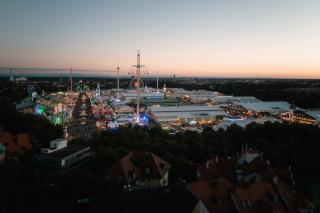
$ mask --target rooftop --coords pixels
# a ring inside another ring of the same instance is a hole
[[[35,154],[35,158],[41,160],[46,160],[44,159],[51,160],[60,160],[66,157],[67,157],[72,154],[88,148],[89,148],[88,146],[72,145],[68,145],[67,147],[52,153],[39,153]]]
[[[116,180],[120,180],[126,184],[130,183],[134,180],[134,176],[137,178],[151,177],[156,178],[163,178],[165,174],[169,171],[171,165],[156,155],[151,152],[138,151],[136,152],[131,152],[119,160],[113,167],[111,173],[112,178]]]
[[[247,103],[242,103],[242,106],[246,108],[247,110],[259,112],[260,111],[289,111],[290,109],[291,104],[285,101],[273,101],[271,102],[265,102]]]

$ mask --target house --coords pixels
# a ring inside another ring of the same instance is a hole
[[[236,212],[233,202],[230,195],[233,189],[233,183],[225,178],[218,178],[216,179],[208,180],[191,183],[187,186],[190,191],[194,193],[199,200],[199,203],[195,207],[193,212],[203,213],[206,212]]]
[[[234,175],[235,160],[230,158],[219,158],[219,156],[216,156],[212,159],[207,161],[205,164],[198,166],[197,171],[197,177],[199,181],[203,181],[220,178],[225,178],[231,180],[235,178]]]
[[[18,156],[28,151],[32,150],[32,146],[31,141],[29,134],[23,133],[19,133],[21,134],[14,135],[9,132],[4,132],[0,134],[0,143],[5,146],[6,153],[11,156]]]
[[[188,184],[187,187],[199,200],[198,204],[194,207],[194,212],[236,212],[240,213],[267,212],[295,212],[299,213],[306,212],[314,213],[314,205],[303,195],[296,192],[294,188],[294,181],[290,165],[287,169],[275,169],[271,168],[270,163],[262,158],[262,154],[256,151],[246,149],[236,158],[218,158],[217,156],[198,167],[197,172],[198,181]]]
[[[21,102],[16,104],[16,110],[25,114],[33,114],[34,110],[34,104],[32,100],[32,98],[28,97],[22,100],[21,101]]]
[[[5,156],[5,146],[0,143],[0,162],[4,160]]]
[[[122,158],[115,164],[111,170],[111,179],[122,186],[125,189],[129,189],[136,187],[136,189],[147,188],[151,188],[164,187],[168,186],[168,182],[169,172],[171,165],[162,159],[158,156],[151,152],[139,151],[134,151],[136,152],[131,152]]]

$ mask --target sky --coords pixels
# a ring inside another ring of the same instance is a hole
[[[111,71],[120,65],[122,76],[133,70],[132,64],[135,64],[137,49],[141,50],[141,62],[144,66],[144,71],[154,75],[157,70],[160,75],[193,76],[230,77],[314,78],[320,78],[320,0],[314,0],[86,0],[0,0],[0,67],[57,68],[68,68],[72,65],[73,69]]]

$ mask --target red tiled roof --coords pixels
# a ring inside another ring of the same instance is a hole
[[[259,212],[258,210],[263,206],[268,206],[268,208],[272,208],[272,212],[286,212],[284,207],[281,202],[280,197],[279,198],[279,202],[277,203],[273,203],[272,200],[272,196],[276,196],[278,195],[273,186],[271,182],[267,181],[262,181],[258,182],[252,183],[248,185],[247,186],[243,185],[236,186],[233,194],[236,200],[238,205],[243,213]],[[250,206],[243,207],[241,203],[243,202],[247,202],[249,201],[250,202]]]
[[[293,186],[292,185],[291,171],[288,169],[274,169],[275,173],[279,176],[279,178],[289,185]]]
[[[205,205],[210,212],[234,212],[235,210],[230,195],[233,186],[231,182],[225,178],[219,178],[219,179],[208,181],[200,181],[188,184],[187,187],[190,191],[194,193]],[[217,201],[219,198],[222,203],[222,206],[218,205]]]
[[[221,158],[218,159],[218,162],[216,162],[216,158],[213,158],[206,163],[202,165],[198,166],[198,171],[200,176],[198,178],[199,181],[206,180],[210,180],[214,178],[222,178],[222,177],[226,178],[230,180],[233,178],[234,174],[235,161],[233,159]]]
[[[303,195],[299,193],[297,193],[295,199],[295,206],[298,210],[298,208],[305,209],[313,209],[314,207],[314,205]]]
[[[144,152],[140,151],[138,152],[131,152],[127,155],[120,159],[111,170],[111,177],[116,180],[119,180],[124,183],[127,184],[131,183],[134,180],[133,173],[137,179],[142,178],[151,177],[160,179],[164,177],[164,176],[169,170],[171,165],[156,155],[150,152]]]
[[[256,158],[248,164],[248,168],[247,169],[250,173],[257,172],[260,170],[264,169],[264,168],[268,167],[268,165],[265,160],[264,160],[260,157],[258,157]]]
[[[282,201],[287,208],[289,212],[296,212],[295,201],[296,194],[293,190],[293,188],[284,182],[280,179],[278,182],[278,184],[274,185],[278,193],[282,200]]]
[[[239,207],[242,213],[265,212],[297,212],[298,207],[309,209],[307,208],[314,209],[313,205],[305,196],[300,197],[295,194],[290,182],[289,186],[284,180],[291,179],[289,170],[273,170],[261,157],[257,157],[247,165],[243,165],[243,172],[248,176],[257,174],[259,178],[251,180],[255,181],[245,182],[233,182],[235,175],[235,161],[231,159],[221,158],[217,161],[213,159],[198,167],[198,182],[194,183],[188,184],[188,188],[204,203],[211,212],[222,212],[221,208],[214,202],[214,198],[219,198],[226,199],[232,195],[236,203],[232,202],[227,204],[228,208],[234,208]]]
[[[19,150],[30,150],[32,149],[32,145],[30,141],[30,138],[28,134],[18,134],[16,137],[16,142]]]
[[[270,166],[269,166],[265,168],[261,171],[262,176],[271,178],[275,177],[279,177],[278,176]]]
[[[2,143],[6,148],[6,152],[13,156],[19,155],[27,151],[32,149],[32,146],[30,138],[28,134],[24,134],[12,135],[12,134],[8,132],[5,132],[0,135],[0,143]]]

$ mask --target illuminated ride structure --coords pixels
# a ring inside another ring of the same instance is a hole
[[[45,106],[40,104],[36,104],[34,108],[34,114],[36,115],[40,115],[41,116],[46,114],[46,110]]]
[[[89,91],[89,87],[80,80],[78,83],[74,84],[75,87],[76,85],[76,89],[78,93],[85,93]]]
[[[95,97],[97,101],[101,101],[101,92],[100,85],[99,82],[95,91]]]
[[[143,87],[143,83],[141,79],[141,69],[143,66],[140,62],[140,52],[138,49],[137,58],[137,64],[132,66],[136,68],[135,77],[132,79],[130,83],[130,87],[133,89],[135,89],[137,98],[136,105],[136,113],[134,117],[134,121],[135,123],[140,125],[144,123],[141,118],[140,113],[141,94],[141,88]],[[131,74],[130,72],[129,74]]]

